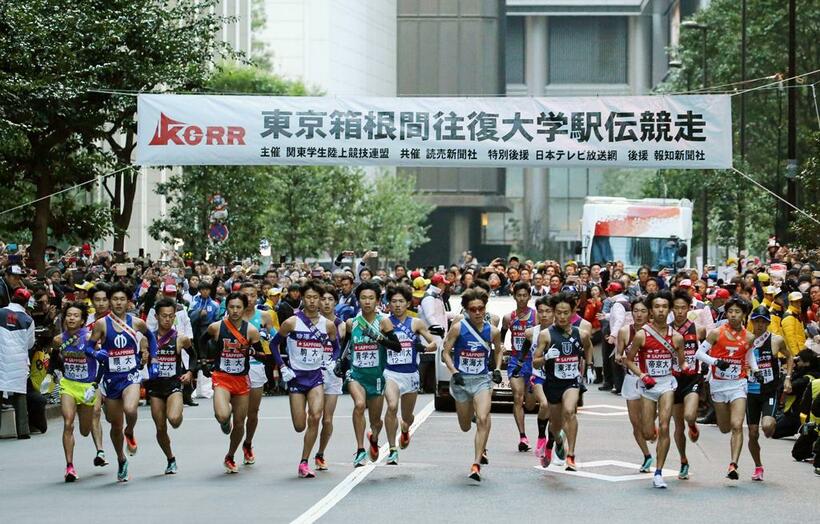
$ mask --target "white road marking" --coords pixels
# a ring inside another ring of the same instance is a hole
[[[600,416],[607,417],[628,415],[628,408],[624,405],[597,404],[593,405],[588,405],[578,408],[578,414],[583,415]]]
[[[315,522],[342,500],[351,490],[363,480],[375,469],[376,465],[387,457],[389,450],[389,446],[386,442],[380,449],[379,457],[376,462],[353,470],[349,475],[338,484],[324,497],[301,515],[292,521],[292,524],[307,524]],[[423,424],[434,410],[434,404],[432,400],[423,407],[416,417],[414,422],[409,431],[412,436],[421,424]]]
[[[574,472],[565,470],[563,466],[550,465],[547,469],[543,468],[539,465],[533,466],[538,470],[548,473],[557,473],[572,476],[588,478],[610,482],[618,482],[640,480],[651,481],[652,475],[645,473],[639,473],[641,465],[615,460],[602,460],[582,463],[578,461],[577,466],[579,470]],[[612,475],[589,472],[579,468],[594,468],[603,466],[615,466],[633,470],[635,473],[624,475]],[[665,468],[662,472],[663,477],[676,476],[677,472]]]

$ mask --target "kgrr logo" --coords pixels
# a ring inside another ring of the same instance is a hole
[[[156,146],[164,146],[170,144],[195,146],[204,142],[204,145],[244,145],[245,128],[238,126],[207,126],[203,128],[196,125],[191,125],[171,119],[165,114],[161,113],[159,122],[149,145]]]

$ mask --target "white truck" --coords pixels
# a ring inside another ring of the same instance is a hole
[[[656,271],[667,268],[673,271],[690,267],[692,228],[692,202],[686,199],[628,199],[620,197],[587,197],[584,205],[581,229],[581,254],[584,264],[622,260],[626,271],[635,273],[639,267],[645,265]]]

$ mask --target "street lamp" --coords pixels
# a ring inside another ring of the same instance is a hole
[[[705,89],[707,85],[707,37],[708,25],[696,22],[692,20],[686,20],[679,25],[683,29],[693,29],[702,31],[702,84],[701,88]],[[702,249],[703,267],[705,271],[708,255],[708,195],[705,182],[702,191],[703,210],[702,221]]]

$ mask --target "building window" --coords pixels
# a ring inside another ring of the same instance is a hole
[[[510,16],[506,18],[506,40],[505,45],[506,79],[507,84],[525,84],[525,18],[520,16]]]
[[[495,245],[508,245],[518,240],[519,225],[515,218],[513,213],[493,212],[486,212],[481,214],[481,220],[482,244]]]
[[[628,29],[626,17],[606,16],[586,16],[582,17],[548,17],[549,29],[549,82],[553,84],[627,84],[627,45]]]

